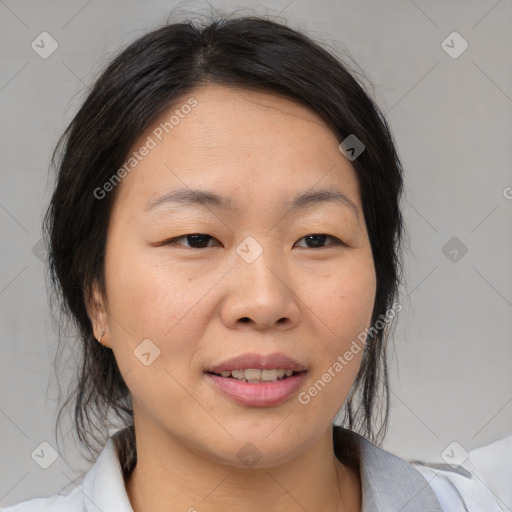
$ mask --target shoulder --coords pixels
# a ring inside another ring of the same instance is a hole
[[[415,461],[410,462],[425,478],[436,494],[444,510],[457,512],[470,510],[474,512],[499,512],[512,509],[512,444],[512,435],[482,447],[466,452],[460,446],[460,464],[438,464]]]
[[[86,472],[81,482],[67,495],[57,494],[47,497],[33,498],[5,508],[0,508],[0,512],[96,512],[100,510],[116,510],[116,512],[132,512],[126,492],[122,472],[113,438],[110,437],[93,466]]]
[[[422,474],[406,461],[395,455],[375,445],[362,436],[350,430],[336,428],[334,432],[334,442],[336,455],[341,461],[347,463],[347,451],[351,459],[356,447],[362,490],[362,498],[363,512],[399,511],[404,512],[415,512],[419,510],[431,512],[443,512],[437,496]]]
[[[79,488],[75,488],[70,494],[66,495],[57,494],[47,497],[43,497],[33,498],[16,504],[12,506],[0,508],[0,512],[66,512],[85,511],[84,500]]]
[[[375,445],[357,433],[345,429],[335,428],[334,436],[336,455],[344,462],[354,459],[354,444],[357,445],[361,479],[363,487],[363,504],[365,497],[370,507],[363,507],[363,511],[398,510],[424,510],[446,512],[501,512],[512,509],[512,434],[495,442],[467,452],[459,445],[457,454],[460,464],[439,464],[420,461],[407,461]],[[345,445],[349,449],[343,454]],[[403,509],[399,502],[404,502]]]

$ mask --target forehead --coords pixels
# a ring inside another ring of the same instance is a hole
[[[224,196],[232,196],[235,203],[246,204],[249,197],[262,201],[271,199],[274,195],[292,197],[308,188],[338,186],[358,206],[359,196],[356,174],[350,163],[339,151],[337,138],[317,113],[289,99],[270,93],[216,85],[210,85],[187,94],[155,119],[135,144],[128,156],[147,145],[151,148],[122,182],[118,201],[130,197],[130,203],[144,209],[164,192],[186,187],[216,190]]]
[[[290,99],[266,92],[216,85],[209,85],[185,96],[155,120],[147,131],[151,133],[169,121],[172,113],[188,112],[174,117],[175,125],[163,137],[176,145],[189,142],[191,149],[208,150],[219,155],[225,150],[232,152],[237,149],[243,152],[259,146],[271,146],[274,152],[289,147],[299,151],[298,144],[309,140],[313,143],[323,139],[326,144],[329,140],[336,145],[336,138],[318,114]],[[196,104],[189,112],[185,105],[193,99]],[[280,146],[273,144],[278,138]],[[172,133],[173,137],[165,137]]]

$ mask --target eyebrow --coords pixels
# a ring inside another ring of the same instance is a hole
[[[145,213],[164,205],[174,204],[184,206],[194,206],[205,207],[210,206],[218,209],[229,210],[235,210],[231,199],[212,192],[184,187],[165,194],[161,196],[152,202],[145,208]],[[323,203],[334,203],[341,204],[351,209],[359,219],[359,211],[354,202],[341,192],[334,188],[329,188],[315,191],[307,191],[298,195],[291,203],[290,208],[293,210],[300,210],[308,208],[316,204]]]

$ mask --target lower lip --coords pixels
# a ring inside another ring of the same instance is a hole
[[[236,402],[247,406],[256,407],[265,407],[277,405],[294,395],[303,383],[306,376],[306,372],[301,372],[280,381],[255,383],[249,383],[232,378],[226,378],[215,374],[207,373],[206,375],[215,385],[220,391]]]

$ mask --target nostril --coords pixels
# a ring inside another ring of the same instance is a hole
[[[247,317],[244,317],[240,319],[243,323],[246,323],[250,321],[251,320]]]

